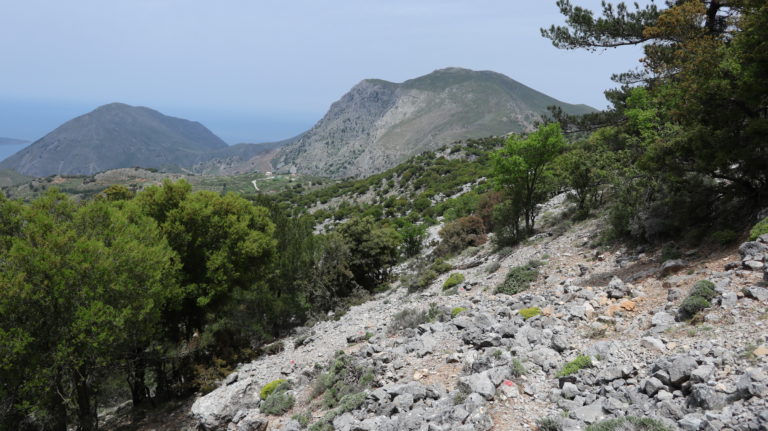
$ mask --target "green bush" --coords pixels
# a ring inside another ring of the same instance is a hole
[[[736,241],[739,236],[736,232],[732,230],[726,229],[727,230],[717,231],[711,234],[710,238],[712,242],[723,246],[728,245]]]
[[[445,224],[443,228],[440,232],[440,236],[442,240],[435,250],[435,254],[439,256],[445,256],[456,253],[470,246],[478,246],[484,244],[487,240],[485,228],[481,219],[475,216],[471,216],[458,219]]]
[[[584,368],[592,367],[592,361],[590,357],[586,355],[580,355],[573,360],[567,363],[558,371],[557,376],[562,377],[568,376],[576,373],[580,370]]]
[[[533,317],[541,314],[541,309],[538,307],[529,307],[531,308],[527,308],[519,310],[519,314],[526,320]]]
[[[306,428],[311,420],[311,418],[310,414],[306,413],[301,413],[297,414],[294,414],[291,418],[291,419],[296,420],[300,424],[302,428]]]
[[[349,395],[361,393],[373,383],[374,377],[372,370],[364,367],[358,363],[351,357],[339,351],[327,372],[319,376],[315,383],[313,390],[313,396],[324,395],[324,403],[327,408],[334,408],[341,405],[342,401],[346,405],[351,403],[351,399],[344,399]]]
[[[465,278],[463,274],[459,273],[452,273],[446,280],[443,285],[442,287],[444,290],[458,285],[464,282]]]
[[[271,394],[281,385],[288,381],[285,379],[279,379],[272,381],[263,386],[260,392],[260,398],[265,401],[269,396]]]
[[[277,391],[270,394],[262,404],[260,407],[260,411],[266,414],[278,416],[283,414],[292,409],[295,403],[295,399],[294,396],[283,391]]]
[[[527,265],[515,267],[510,270],[504,282],[499,286],[497,288],[496,292],[511,295],[519,293],[528,289],[530,285],[538,276],[538,271],[537,267],[540,266],[537,261],[530,261]]]
[[[759,222],[755,225],[753,227],[750,231],[749,240],[752,241],[756,240],[760,236],[768,233],[768,216],[766,218]]]
[[[536,421],[537,431],[563,431],[562,421],[557,418],[551,417],[544,417],[546,418],[541,418]]]
[[[679,320],[690,320],[699,312],[711,306],[711,300],[717,297],[718,293],[714,290],[715,286],[713,283],[707,280],[701,280],[694,285],[689,294],[683,301],[680,306],[678,316]]]
[[[510,368],[511,375],[515,377],[520,377],[528,373],[525,367],[519,359],[515,358],[512,361]]]
[[[591,425],[587,427],[586,431],[671,431],[669,427],[664,426],[660,421],[649,418],[638,418],[629,416],[625,417],[605,420]]]
[[[669,243],[662,246],[661,259],[663,261],[678,259],[682,257],[682,253],[678,246],[672,243]]]
[[[437,259],[431,266],[430,264],[430,269],[437,273],[437,274],[441,274],[451,270],[453,266],[447,263],[442,259]]]
[[[701,280],[695,284],[690,293],[689,296],[697,296],[702,297],[710,301],[718,296],[718,294],[715,290],[715,285],[711,281],[705,280]]]
[[[467,310],[466,308],[462,307],[456,307],[451,310],[451,317],[454,318],[463,312]]]

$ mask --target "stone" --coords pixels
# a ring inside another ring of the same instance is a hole
[[[561,353],[571,348],[572,344],[571,338],[566,336],[565,334],[558,334],[553,336],[551,342],[551,347],[556,351]]]
[[[652,325],[661,329],[665,329],[674,324],[675,322],[675,318],[672,314],[662,311],[663,312],[658,312],[654,314],[651,320]]]
[[[461,390],[468,393],[474,392],[479,394],[489,400],[493,399],[495,392],[495,387],[489,378],[486,372],[460,377],[458,385]]]
[[[752,353],[757,357],[763,357],[767,355],[768,355],[768,349],[765,345],[761,345],[754,349]]]
[[[714,375],[715,371],[714,365],[708,364],[701,365],[691,372],[690,378],[692,382],[697,383],[705,383],[709,381]]]
[[[414,398],[411,394],[405,393],[395,397],[393,401],[394,406],[396,407],[399,412],[402,412],[410,410],[414,403]]]
[[[666,346],[662,341],[658,339],[653,337],[648,336],[642,338],[641,342],[641,346],[651,350],[656,350],[662,352],[666,351]]]
[[[743,261],[747,261],[751,260],[758,261],[763,261],[767,253],[768,255],[768,246],[760,242],[755,241],[751,241],[740,244],[739,251]]]
[[[653,397],[656,393],[663,389],[666,389],[666,387],[660,380],[655,377],[651,377],[647,379],[643,385],[643,390],[649,397]]]
[[[672,361],[666,369],[669,375],[670,384],[678,386],[688,380],[693,370],[694,370],[699,366],[695,359],[689,356],[679,356]]]
[[[497,394],[503,398],[501,399],[513,398],[517,398],[519,395],[519,390],[517,385],[513,382],[509,380],[504,380],[501,384],[497,389]]]
[[[619,277],[613,276],[608,286],[608,297],[617,299],[622,298],[628,295],[629,291],[624,283]]]
[[[259,387],[254,378],[245,378],[237,381],[229,385],[222,386],[204,396],[197,399],[192,406],[191,413],[203,428],[208,429],[214,429],[229,422],[236,412],[240,410],[248,410],[256,408],[260,402],[259,395]]]
[[[699,383],[692,386],[691,392],[688,398],[687,404],[689,408],[693,407],[694,408],[699,407],[708,410],[718,410],[723,408],[726,404],[726,399],[724,394],[717,392],[715,388],[709,386],[705,383]]]
[[[248,413],[245,417],[238,421],[236,431],[266,431],[269,423],[265,418],[261,416],[258,410],[253,410]]]
[[[574,383],[566,382],[563,386],[561,390],[561,395],[565,398],[571,400],[575,398],[580,392],[578,388]]]
[[[634,301],[628,300],[624,300],[619,303],[619,307],[623,309],[628,311],[632,311],[636,308],[636,304]]]
[[[351,431],[359,422],[351,413],[347,412],[334,418],[333,421],[334,430],[343,431]]]
[[[698,431],[703,422],[703,415],[696,413],[692,413],[686,415],[678,421],[678,425],[682,430],[687,431]]]
[[[605,415],[601,399],[593,403],[585,406],[576,408],[571,411],[571,416],[575,419],[577,419],[588,424],[591,424],[603,419]]]
[[[660,273],[663,278],[671,274],[679,271],[683,269],[687,266],[685,261],[681,259],[674,259],[663,262],[660,268]]]
[[[747,297],[763,302],[768,301],[768,289],[758,286],[752,286],[745,289],[744,292]]]

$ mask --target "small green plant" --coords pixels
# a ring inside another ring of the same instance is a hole
[[[510,366],[510,371],[512,376],[516,377],[520,377],[526,374],[527,372],[526,368],[518,358],[514,358]]]
[[[492,354],[493,358],[497,360],[501,358],[503,354],[502,350],[498,349],[495,349]]]
[[[682,258],[682,252],[676,244],[672,243],[666,243],[662,248],[661,256],[661,260],[664,261]]]
[[[261,349],[262,352],[267,355],[274,355],[283,351],[284,349],[284,343],[281,341],[277,341],[277,342],[264,346]]]
[[[278,416],[283,414],[292,409],[295,403],[295,398],[290,394],[284,391],[279,391],[279,390],[270,394],[260,407],[261,412],[265,413],[265,414]]]
[[[590,357],[586,355],[579,355],[573,360],[565,364],[557,373],[557,377],[563,377],[571,375],[576,373],[580,370],[586,368],[592,367],[592,361]]]
[[[302,428],[306,428],[309,424],[311,420],[311,416],[307,413],[297,413],[299,414],[295,414],[290,418],[294,420],[295,420],[300,424]]]
[[[527,308],[519,310],[519,314],[526,320],[533,317],[541,314],[541,309],[538,307],[529,307],[531,308]]]
[[[278,379],[268,383],[261,388],[260,393],[260,397],[262,400],[266,400],[270,394],[271,394],[281,385],[288,381],[285,379]]]
[[[749,238],[750,242],[755,240],[762,235],[768,233],[768,216],[753,226],[753,227],[750,231]]]
[[[463,312],[467,310],[466,308],[462,307],[456,307],[451,310],[451,317],[454,318],[456,317]]]
[[[459,273],[452,273],[446,280],[443,285],[442,287],[444,290],[458,285],[464,282],[465,278],[463,274]]]
[[[527,265],[515,267],[510,270],[505,280],[501,285],[497,287],[496,292],[511,295],[519,293],[528,289],[530,285],[538,276],[538,261],[530,261]]]
[[[562,431],[563,429],[562,422],[558,418],[550,417],[544,417],[546,418],[541,418],[536,421],[537,431]]]
[[[595,423],[587,427],[586,431],[671,431],[670,429],[657,420],[649,418],[640,418],[629,416],[620,418],[610,419]]]
[[[449,271],[454,268],[453,267],[453,266],[447,263],[442,259],[437,259],[431,266],[430,264],[430,268],[438,274],[441,274]]]

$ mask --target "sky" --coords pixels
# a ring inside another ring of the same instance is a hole
[[[165,114],[199,121],[229,143],[274,141],[298,135],[320,119],[329,106],[359,81],[370,77],[400,82],[446,67],[493,70],[567,103],[585,103],[600,109],[608,105],[602,92],[613,86],[609,75],[634,68],[642,54],[637,47],[594,53],[558,50],[538,30],[563,21],[553,0],[129,0],[0,0],[0,136],[36,140],[62,123],[106,103],[118,102],[151,107]],[[577,5],[595,8],[600,0],[574,0]]]

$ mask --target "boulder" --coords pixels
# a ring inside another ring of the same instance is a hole
[[[663,278],[671,274],[679,271],[686,267],[686,262],[681,259],[671,259],[673,260],[668,260],[663,263],[660,268],[660,274]]]
[[[465,376],[460,378],[458,384],[459,389],[467,393],[477,393],[485,398],[485,399],[490,400],[494,397],[496,388],[488,376],[486,372]]]
[[[254,378],[245,378],[228,385],[222,386],[195,401],[191,409],[192,414],[203,429],[209,430],[224,429],[237,411],[255,409],[259,403],[259,386]]]

